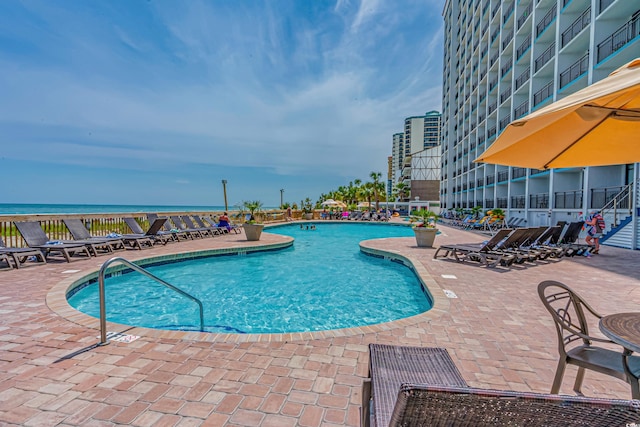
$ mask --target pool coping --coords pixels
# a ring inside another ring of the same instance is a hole
[[[242,334],[188,331],[163,330],[122,324],[107,321],[107,331],[139,336],[207,342],[241,343],[246,342],[282,342],[342,337],[367,334],[407,327],[440,316],[448,311],[450,304],[442,289],[423,265],[418,260],[394,250],[373,247],[374,243],[392,239],[403,239],[400,237],[365,240],[359,243],[360,250],[366,254],[400,262],[414,272],[432,301],[432,308],[426,312],[405,318],[378,324],[322,331],[288,333]],[[92,317],[71,307],[67,300],[67,295],[72,289],[89,280],[97,278],[99,269],[92,268],[77,272],[71,269],[70,275],[53,286],[46,296],[46,304],[53,312],[69,321],[87,328],[96,330],[96,336],[100,334],[99,318]],[[145,265],[177,260],[220,255],[231,255],[243,252],[258,252],[283,249],[292,245],[295,239],[282,235],[281,241],[267,244],[252,242],[241,247],[233,246],[222,248],[171,252],[173,253],[146,257],[142,253],[140,258],[134,260],[136,264]],[[127,269],[122,265],[115,268]]]

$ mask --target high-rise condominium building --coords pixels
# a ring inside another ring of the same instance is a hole
[[[634,58],[640,57],[640,0],[447,0],[443,11],[445,31],[443,95],[443,126],[441,200],[443,208],[453,209],[480,206],[485,209],[500,208],[506,211],[507,217],[523,217],[529,226],[553,224],[559,221],[569,222],[592,210],[604,210],[608,228],[614,227],[605,243],[630,248],[640,248],[640,224],[637,210],[640,185],[633,186],[639,179],[639,164],[565,169],[539,170],[473,163],[510,122],[594,83]]]
[[[404,132],[393,134],[392,153],[392,164],[391,179],[392,185],[402,182],[406,184],[409,189],[412,185],[412,181],[425,180],[425,176],[430,180],[434,180],[434,176],[440,177],[440,170],[435,171],[429,170],[435,168],[440,169],[439,157],[434,167],[433,156],[441,153],[432,149],[439,147],[441,136],[441,114],[436,111],[431,111],[422,116],[414,116],[406,118],[404,122]],[[425,197],[433,197],[428,200],[438,200],[438,194],[432,195],[432,190],[423,190],[424,184],[414,190],[414,198],[418,192]]]

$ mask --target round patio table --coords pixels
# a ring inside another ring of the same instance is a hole
[[[623,358],[623,362],[624,370],[632,389],[632,399],[640,399],[640,388],[637,376],[630,369],[628,363],[629,356],[634,352],[640,352],[640,312],[627,312],[614,314],[602,317],[599,323],[599,327],[602,333],[612,341],[624,347]]]

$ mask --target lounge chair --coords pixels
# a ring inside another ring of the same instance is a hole
[[[571,256],[578,255],[582,255],[595,248],[586,244],[582,244],[578,243],[578,238],[584,224],[584,221],[571,222],[561,240],[560,245],[566,249],[566,255]]]
[[[189,239],[189,236],[185,233],[171,227],[171,222],[167,217],[160,231],[156,234],[163,237],[168,242],[179,242],[180,238]],[[154,213],[148,213],[147,218],[150,224],[154,222],[159,216]]]
[[[437,259],[441,251],[445,251],[443,257],[453,256],[457,262],[472,261],[477,261],[489,267],[494,267],[500,264],[507,266],[511,264],[515,258],[514,255],[506,253],[503,251],[497,251],[498,245],[510,236],[514,231],[510,229],[501,229],[488,241],[481,244],[461,244],[441,245],[436,251],[433,258]]]
[[[190,238],[203,238],[204,236],[201,230],[189,228],[183,222],[181,217],[173,214],[170,218],[174,225],[177,229],[188,234]]]
[[[121,236],[122,240],[133,248],[142,250],[144,245],[150,248],[158,241],[159,241],[166,245],[166,240],[161,236],[157,234],[166,220],[166,218],[158,218],[152,223],[149,229],[145,233],[143,230],[134,218],[122,218],[134,234],[125,234]]]
[[[202,235],[203,237],[206,236],[213,237],[215,233],[214,232],[212,228],[208,227],[204,227],[198,226],[193,222],[189,216],[184,215],[180,217],[187,228],[191,230],[195,230],[199,231]]]
[[[26,266],[27,266],[27,261],[32,260],[36,263],[32,265],[47,263],[45,257],[42,251],[38,249],[28,248],[20,248],[6,247],[1,237],[0,240],[0,256],[6,260],[10,267],[20,268]],[[13,265],[9,262],[12,261]]]
[[[482,427],[510,425],[523,425],[535,427],[585,425],[601,426],[606,425],[633,425],[640,416],[640,400],[601,399],[473,388],[468,387],[446,350],[441,348],[415,347],[370,344],[369,378],[363,380],[361,426],[478,426]]]
[[[208,222],[213,226],[215,226],[223,229],[223,233],[227,233],[231,231],[232,231],[237,234],[241,234],[242,230],[242,228],[240,225],[229,223],[230,230],[226,227],[222,227],[218,226],[216,220],[211,217],[204,217],[203,219]]]
[[[90,249],[91,244],[83,242],[50,241],[46,234],[37,221],[24,221],[22,222],[14,222],[16,227],[30,248],[39,249],[43,251],[45,259],[53,253],[57,253],[63,256],[67,262],[71,262],[71,257],[79,255],[85,255],[90,258],[92,254]]]
[[[226,230],[227,229],[223,227],[219,227],[218,225],[213,225],[205,223],[203,219],[199,216],[197,215],[193,215],[193,218],[198,226],[210,229],[214,235],[218,235],[223,234]]]
[[[118,250],[124,250],[126,249],[124,241],[118,237],[102,237],[92,236],[84,225],[80,219],[63,219],[63,222],[74,239],[78,241],[86,241],[93,242],[97,245],[105,245],[103,246],[111,249],[107,252],[112,252]]]

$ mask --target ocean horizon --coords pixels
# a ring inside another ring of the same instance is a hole
[[[159,212],[220,212],[225,210],[225,206],[210,206],[188,205],[183,206],[167,205],[111,205],[81,204],[22,204],[0,203],[0,215],[59,214],[89,214],[112,213],[136,213]],[[279,209],[276,207],[263,207],[263,210]],[[230,206],[228,211],[233,211],[238,210],[237,207]]]

